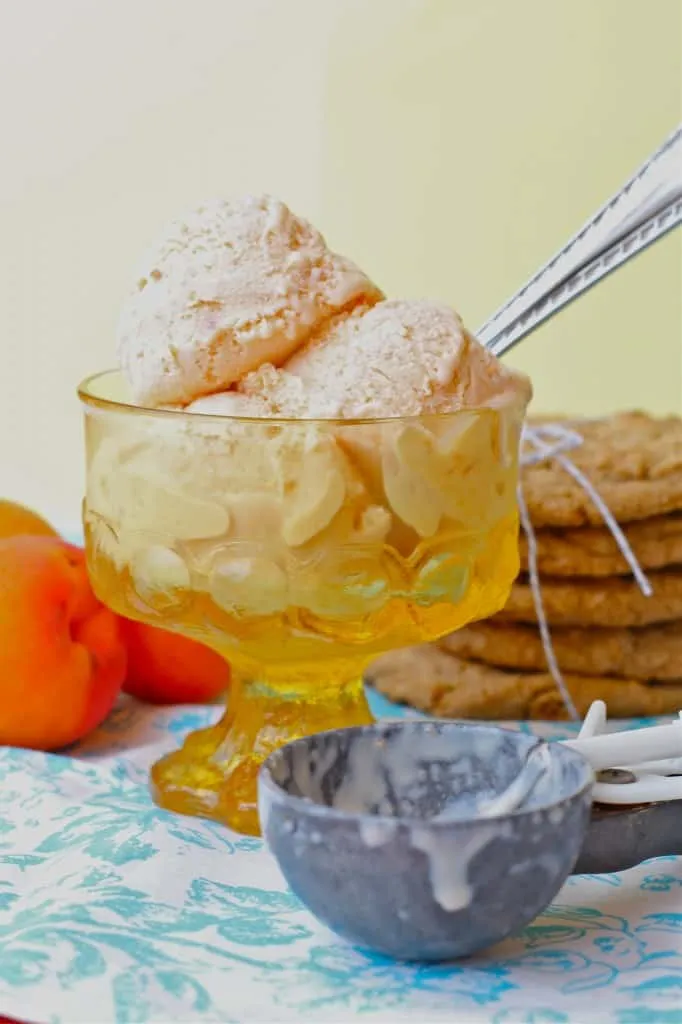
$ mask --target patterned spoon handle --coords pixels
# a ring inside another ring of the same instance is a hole
[[[682,223],[682,127],[679,127],[604,206],[510,299],[477,332],[477,338],[499,357],[593,286]]]

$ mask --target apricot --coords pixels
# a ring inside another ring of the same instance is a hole
[[[5,499],[0,499],[0,539],[17,535],[29,535],[57,537],[57,532],[48,522],[35,512],[15,502]]]
[[[155,704],[203,703],[213,700],[227,689],[230,679],[230,670],[227,662],[215,651],[190,638],[128,619],[121,619],[122,635],[127,651],[128,667],[124,691],[142,701]]]
[[[0,539],[0,744],[53,751],[79,740],[101,723],[112,708],[126,675],[126,656],[118,618],[97,600],[89,584],[83,551],[57,538],[24,535]]]

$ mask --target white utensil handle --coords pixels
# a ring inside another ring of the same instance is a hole
[[[570,747],[583,755],[595,771],[619,767],[623,765],[635,765],[644,761],[682,756],[682,721],[677,721],[672,723],[644,728],[561,741],[566,746]]]

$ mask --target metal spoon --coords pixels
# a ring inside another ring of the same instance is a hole
[[[490,317],[477,333],[477,338],[498,356],[506,352],[586,291],[682,223],[682,126],[677,128],[610,200],[511,298]]]

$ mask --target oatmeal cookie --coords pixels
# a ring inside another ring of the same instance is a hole
[[[673,416],[657,418],[643,412],[626,412],[596,420],[566,420],[566,425],[583,436],[583,444],[569,453],[571,461],[587,475],[619,522],[629,522],[682,510],[682,418]],[[599,511],[583,489],[555,459],[523,468],[524,494],[532,521],[537,526],[572,527],[604,524]],[[529,424],[546,422],[546,418]]]
[[[632,571],[607,527],[586,527],[559,529],[545,528],[536,531],[537,556],[539,572],[544,575],[602,577],[616,575],[628,575]],[[624,533],[639,563],[644,570],[657,569],[674,565],[682,565],[682,514],[673,513],[624,524]],[[524,534],[520,538],[521,565],[525,571],[528,567],[528,543]]]
[[[625,577],[566,579],[548,577],[542,579],[542,594],[545,613],[548,623],[553,626],[608,627],[636,627],[682,619],[682,569],[648,573],[648,578],[653,588],[653,595],[646,598],[633,578]],[[537,622],[530,584],[523,579],[518,579],[512,586],[510,596],[503,610],[494,617],[494,621],[533,623]]]
[[[630,678],[643,681],[682,680],[682,620],[638,629],[614,628],[597,629],[559,628],[552,630],[552,640],[555,654],[562,672]],[[546,658],[537,626],[483,621],[466,626],[440,641],[437,646],[462,658],[495,666],[526,671],[547,671]]]
[[[389,699],[444,718],[470,718],[486,720],[562,720],[568,717],[556,685],[548,673],[514,672],[467,661],[433,646],[426,645],[392,652],[379,658],[366,673],[367,682]],[[647,686],[640,681],[599,676],[568,675],[565,679],[579,714],[583,717],[595,698],[606,701],[610,718],[649,716],[673,714],[682,706],[682,682]]]

